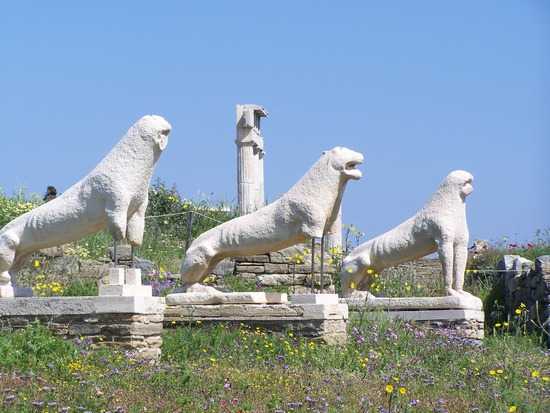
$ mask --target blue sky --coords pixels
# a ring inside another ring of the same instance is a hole
[[[207,195],[216,200],[235,201],[236,194],[235,103],[257,103],[266,107],[271,116],[262,124],[266,141],[266,193],[271,200],[287,190],[325,150],[340,144],[365,153],[364,179],[349,185],[344,207],[344,221],[359,226],[369,237],[385,231],[415,213],[449,171],[462,168],[475,174],[475,190],[468,203],[471,238],[499,239],[504,235],[520,240],[531,239],[537,229],[550,228],[550,3],[542,0],[508,1],[497,0],[448,2],[434,1],[285,1],[269,2],[247,1],[101,1],[22,1],[4,3],[0,15],[0,88],[1,152],[0,185],[8,194],[20,187],[40,194],[50,183],[63,190],[89,172],[139,116],[152,113],[163,115],[174,125],[170,143],[156,174],[169,184],[175,183],[182,194],[192,199]]]

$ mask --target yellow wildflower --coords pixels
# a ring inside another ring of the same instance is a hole
[[[489,375],[494,376],[497,374],[495,370],[490,370],[489,373]]]
[[[517,406],[513,405],[512,405],[508,408],[508,412],[510,413],[514,413],[517,412]]]
[[[540,372],[537,370],[533,370],[531,373],[531,377],[534,378],[539,378],[540,376]]]
[[[405,387],[401,387],[399,388],[399,392],[401,395],[405,395],[407,393],[407,389]]]
[[[390,394],[393,393],[394,388],[392,384],[387,384],[385,387],[385,389],[386,393]]]

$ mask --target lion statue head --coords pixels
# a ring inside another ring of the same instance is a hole
[[[336,147],[323,153],[323,155],[327,157],[332,168],[340,173],[340,175],[346,179],[359,180],[362,176],[362,172],[357,167],[364,162],[364,156],[360,153],[354,151],[344,147]]]
[[[459,170],[455,170],[450,173],[445,179],[441,185],[442,188],[445,188],[446,192],[458,193],[463,200],[469,195],[473,192],[473,175],[467,171]]]
[[[152,143],[154,148],[162,151],[167,147],[168,141],[168,137],[172,128],[170,124],[163,117],[156,115],[147,115],[143,117],[134,125],[139,135],[144,140]]]

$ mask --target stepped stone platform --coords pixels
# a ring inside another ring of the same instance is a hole
[[[155,297],[126,297],[107,296],[103,297],[90,297],[6,298],[0,299],[0,330],[10,330],[23,328],[35,321],[39,321],[55,333],[67,339],[82,337],[92,340],[94,345],[108,345],[134,351],[137,357],[150,360],[155,360],[159,358],[161,353],[163,321],[165,304],[163,299]]]
[[[400,319],[426,325],[435,330],[448,330],[459,336],[470,339],[480,340],[484,338],[484,314],[481,300],[473,295],[437,297],[404,297],[396,298],[376,297],[366,292],[357,291],[349,298],[342,298],[339,302],[348,304],[351,313],[361,313],[362,318],[378,318],[382,312],[384,316],[394,319]]]
[[[331,303],[318,303],[319,299],[314,298],[307,302],[296,303],[292,301],[279,303],[236,303],[214,304],[197,304],[177,303],[174,298],[168,295],[164,321],[165,328],[173,328],[174,326],[190,324],[199,321],[201,325],[217,323],[222,323],[239,326],[243,324],[252,328],[261,327],[272,332],[292,331],[295,335],[318,340],[330,344],[342,344],[346,342],[346,328],[348,317],[348,308],[346,304],[339,304],[337,298],[332,298]],[[337,297],[331,295],[326,296]]]

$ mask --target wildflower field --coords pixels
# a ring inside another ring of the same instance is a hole
[[[0,335],[0,412],[338,412],[550,412],[550,368],[548,355],[533,337],[506,333],[487,338],[481,345],[448,335],[436,334],[410,324],[389,322],[381,315],[378,321],[351,322],[348,345],[328,346],[294,337],[291,333],[273,335],[257,329],[194,325],[177,328],[164,334],[163,358],[160,364],[152,365],[133,359],[132,354],[103,348],[92,349],[86,341],[67,342],[51,335],[45,327],[34,325],[22,331]]]

